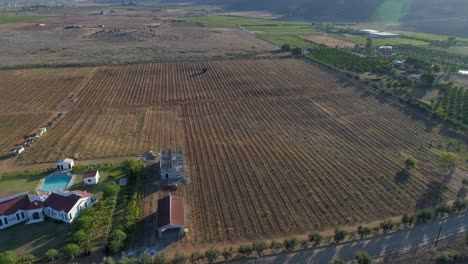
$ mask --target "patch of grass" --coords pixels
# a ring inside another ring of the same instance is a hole
[[[39,183],[40,179],[48,175],[53,172],[43,172],[38,171],[34,172],[14,172],[3,174],[0,178],[0,196],[19,193],[24,192],[34,192],[36,187]]]
[[[387,39],[373,39],[373,45],[376,46],[382,46],[389,45],[393,46],[400,45],[424,46],[430,45],[428,44],[430,43],[419,40],[404,38],[389,38]],[[365,36],[351,36],[333,35],[333,37],[343,40],[355,43],[360,45],[365,46],[367,41],[367,37]]]
[[[430,42],[443,41],[447,41],[449,37],[450,36],[444,35],[433,34],[418,32],[413,32],[405,31],[400,33],[402,36],[414,39]],[[468,43],[468,38],[457,37],[457,40],[463,41],[467,41]]]
[[[72,225],[46,218],[45,222],[27,225],[25,224],[19,224],[0,231],[0,252],[3,252],[7,250],[12,250],[19,255],[23,255],[31,253],[37,256],[44,254],[47,250],[52,248],[59,249],[68,242],[69,237],[69,233],[72,229]]]
[[[43,19],[47,17],[41,16],[33,16],[7,15],[0,15],[0,24],[5,23],[10,23],[25,22],[39,19]]]
[[[205,27],[230,27],[264,25],[264,26],[273,25],[294,25],[298,26],[303,25],[307,25],[308,23],[288,21],[283,21],[267,19],[257,18],[250,18],[230,16],[224,16],[215,15],[211,16],[207,16],[193,17],[186,20],[186,23],[199,26],[203,25]]]
[[[125,176],[123,168],[119,163],[115,165],[111,165],[107,166],[105,165],[98,166],[92,167],[94,166],[85,167],[74,169],[72,173],[76,175],[75,183],[70,188],[70,190],[81,190],[89,192],[94,194],[99,200],[102,196],[102,192],[105,185],[112,181],[117,182],[121,178]],[[92,169],[98,169],[100,176],[98,185],[84,185],[83,180],[83,175],[88,171]]]

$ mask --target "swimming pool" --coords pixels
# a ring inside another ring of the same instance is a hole
[[[66,174],[53,174],[48,176],[44,179],[44,180],[40,188],[40,191],[45,191],[43,192],[50,191],[62,190],[66,189],[72,179],[72,175]]]

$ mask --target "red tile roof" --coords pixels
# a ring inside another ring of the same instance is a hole
[[[43,202],[41,201],[32,201],[34,202],[30,202],[28,206],[27,205],[26,210],[30,210],[42,208],[43,206]]]
[[[17,212],[19,210],[25,210],[29,204],[30,202],[29,198],[27,194],[25,194],[5,201],[0,202],[0,216],[4,216],[13,214]]]
[[[170,224],[171,225],[181,226],[185,225],[184,202],[184,198],[176,196],[168,196],[158,200],[158,208],[157,217],[158,221],[157,226],[159,228]]]
[[[92,194],[80,191],[73,191],[72,193],[67,196],[56,193],[51,193],[46,200],[44,204],[45,207],[49,207],[57,211],[63,211],[67,213],[72,209],[81,198],[92,196]]]
[[[94,178],[96,176],[97,170],[94,170],[86,172],[83,176],[83,179],[90,178]]]

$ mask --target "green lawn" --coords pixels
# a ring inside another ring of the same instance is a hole
[[[77,176],[74,183],[70,188],[70,190],[82,190],[96,195],[99,200],[102,195],[102,189],[104,188],[105,184],[111,181],[116,181],[125,175],[123,171],[121,166],[99,166],[98,168],[100,176],[99,183],[96,185],[92,185],[88,186],[83,184],[83,175],[91,168],[83,168],[75,169],[71,172]]]
[[[19,256],[31,253],[37,256],[41,256],[49,249],[53,248],[60,249],[67,243],[69,233],[72,229],[72,225],[48,219],[42,223],[32,224],[28,225],[26,224],[19,224],[6,229],[0,230],[0,252],[8,250],[13,250]]]
[[[52,172],[41,172],[23,172],[4,174],[0,177],[0,197],[9,194],[14,194],[28,191],[29,192],[34,192],[41,178],[43,178]]]
[[[25,22],[40,19],[46,18],[47,17],[41,16],[32,16],[14,15],[3,15],[5,16],[0,15],[0,24],[4,23],[8,23]]]

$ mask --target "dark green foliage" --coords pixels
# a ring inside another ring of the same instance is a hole
[[[450,214],[452,211],[451,207],[449,205],[445,204],[440,204],[436,206],[435,213],[437,217],[444,217],[446,215]]]
[[[109,250],[111,254],[117,254],[123,248],[125,240],[127,236],[126,233],[120,230],[114,230],[109,237],[108,246],[109,246]]]
[[[453,250],[446,250],[446,251],[439,253],[437,257],[437,261],[441,263],[448,263],[455,262],[463,258],[463,254],[457,251]]]
[[[359,226],[357,230],[358,234],[359,234],[361,239],[362,239],[367,236],[371,234],[372,230],[370,228],[362,226]]]
[[[370,49],[368,50],[372,49],[373,45],[373,41],[372,38],[368,37],[366,41],[366,49]]]
[[[58,250],[54,249],[50,249],[45,252],[45,255],[47,259],[48,260],[53,262],[53,261],[57,260],[60,254],[60,252]]]
[[[407,170],[409,170],[415,167],[417,163],[417,160],[416,159],[412,157],[408,157],[405,161],[405,166]]]
[[[1,253],[0,254],[0,263],[5,264],[16,264],[17,260],[17,258],[14,252],[10,250],[9,251],[5,251]]]
[[[413,215],[405,214],[402,217],[401,222],[406,226],[411,226],[414,222],[414,217]]]
[[[284,243],[284,247],[287,251],[291,251],[293,250],[297,247],[298,243],[298,240],[294,237],[290,237],[286,239],[285,238],[283,245]]]
[[[196,263],[203,259],[204,259],[204,255],[202,254],[198,251],[194,252],[193,252],[190,257],[190,263]]]
[[[291,51],[291,45],[287,43],[286,43],[281,46],[281,50],[284,52],[288,52]]]
[[[425,224],[431,221],[434,217],[432,210],[426,209],[424,210],[423,210],[417,214],[417,223],[424,224]]]
[[[74,259],[76,256],[80,255],[82,251],[79,245],[72,243],[71,244],[67,244],[63,249],[63,252],[66,257],[70,259]]]
[[[298,56],[303,54],[303,49],[299,47],[296,47],[292,49],[292,55]]]
[[[317,232],[311,232],[308,237],[310,242],[311,242],[314,247],[320,244],[322,240],[322,238],[323,238],[321,234]]]
[[[268,247],[267,243],[263,241],[255,241],[254,243],[253,241],[252,247],[253,251],[257,252],[257,254],[262,254],[264,250],[266,250]]]
[[[361,264],[370,264],[372,263],[372,259],[366,251],[358,251],[355,253],[355,257],[356,263]]]
[[[120,190],[120,186],[115,182],[110,182],[106,184],[103,190],[103,197],[104,199],[110,197],[116,197],[118,194]]]
[[[168,263],[166,258],[164,252],[161,252],[159,253],[153,257],[153,262],[151,263],[156,264],[164,264]],[[149,263],[144,263],[141,259],[140,262],[142,264],[151,264]]]
[[[388,220],[384,221],[384,222],[380,224],[380,228],[385,232],[383,233],[387,233],[387,232],[392,230],[395,226],[395,225],[391,220]]]
[[[453,207],[452,205],[454,211],[459,212],[466,210],[468,207],[468,200],[458,199],[453,203]]]
[[[339,243],[345,239],[347,235],[347,232],[344,230],[340,228],[336,228],[335,231],[334,239],[336,243]]]
[[[18,262],[20,264],[30,264],[35,263],[39,260],[38,257],[37,257],[32,254],[27,254],[21,257],[20,258]]]
[[[219,251],[217,249],[211,248],[205,252],[205,257],[209,263],[211,263],[215,262],[219,255]]]
[[[283,244],[278,242],[279,241],[274,240],[272,241],[271,241],[270,245],[270,249],[274,251],[275,252],[277,252],[283,248]]]
[[[246,257],[250,256],[253,250],[251,246],[249,245],[241,245],[238,250],[238,253]]]
[[[234,251],[232,247],[228,248],[224,248],[222,254],[223,258],[226,260],[230,260],[232,257],[234,253]]]
[[[171,264],[184,264],[185,262],[185,256],[180,254],[181,253],[177,252],[176,253],[174,257],[171,261]]]

